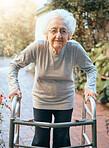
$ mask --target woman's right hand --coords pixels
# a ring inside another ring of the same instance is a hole
[[[10,92],[9,97],[11,99],[11,103],[12,102],[15,95],[18,95],[20,100],[22,97],[22,96],[21,92],[19,88],[15,88]]]

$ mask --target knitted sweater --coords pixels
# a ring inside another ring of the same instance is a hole
[[[61,110],[65,110],[73,108],[74,106],[75,91],[73,73],[73,69],[76,64],[86,73],[87,78],[87,82],[85,86],[85,88],[91,88],[95,93],[96,91],[96,77],[97,71],[95,67],[86,52],[83,48],[78,42],[69,40],[62,50],[60,54],[55,54],[46,40],[37,40],[39,41],[35,41],[31,44],[25,49],[16,57],[13,60],[10,64],[9,69],[8,79],[9,81],[9,89],[11,90],[14,88],[20,88],[18,80],[18,73],[19,69],[24,67],[31,63],[35,63],[35,77],[33,89],[32,93],[33,101],[33,107],[39,109]]]

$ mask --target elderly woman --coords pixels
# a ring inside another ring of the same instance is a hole
[[[73,73],[73,69],[76,64],[86,73],[87,77],[87,82],[85,86],[85,97],[87,101],[88,95],[92,95],[95,100],[96,92],[96,77],[97,71],[95,67],[92,62],[83,48],[78,42],[70,40],[71,37],[74,33],[76,25],[76,22],[71,12],[61,9],[57,9],[48,13],[44,20],[43,26],[43,33],[45,34],[46,40],[41,40],[35,41],[31,44],[24,50],[10,63],[9,72],[9,84],[10,92],[9,97],[12,101],[14,95],[17,94],[21,100],[21,92],[20,87],[18,81],[18,73],[19,69],[24,67],[31,63],[34,63],[37,70],[37,75],[35,75],[35,80],[32,94],[33,100],[34,120],[42,122],[52,122],[52,114],[54,117],[54,123],[63,122],[70,122],[72,113],[74,106],[75,91],[74,84]],[[69,128],[54,128],[53,133],[53,148],[65,147],[71,145],[70,143]],[[35,133],[32,144],[34,146],[50,147],[50,129],[48,128],[35,127]]]

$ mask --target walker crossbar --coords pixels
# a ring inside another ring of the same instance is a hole
[[[45,147],[34,146],[20,145],[19,142],[19,125],[36,126],[38,126],[48,128],[60,128],[65,127],[78,126],[82,126],[82,138],[81,145],[69,147],[62,147],[65,148],[75,148],[84,147],[97,148],[97,142],[96,125],[96,107],[94,99],[90,96],[89,95],[89,100],[91,103],[91,107],[92,113],[89,109],[84,99],[83,108],[82,119],[86,119],[86,111],[90,116],[90,120],[81,120],[78,122],[72,122],[54,123],[40,122],[30,121],[20,120],[20,102],[18,96],[16,95],[13,100],[12,105],[11,116],[10,121],[10,125],[9,142],[9,148],[19,147],[36,148],[43,148]],[[92,127],[92,141],[91,143],[86,133],[85,125],[91,125]],[[85,140],[88,143],[86,144],[85,145]],[[15,131],[15,127],[16,129],[16,134]]]
[[[60,128],[64,127],[77,126],[85,125],[89,125],[93,124],[93,121],[89,121],[83,122],[79,121],[81,122],[67,122],[63,123],[65,122],[61,123],[54,123],[40,122],[34,122],[36,121],[30,122],[22,120],[17,119],[19,120],[15,119],[17,120],[13,121],[13,124],[25,125],[34,126],[46,127],[51,128]]]
[[[76,146],[69,147],[71,146],[67,147],[59,147],[62,148],[73,148],[86,147],[92,146],[92,144],[88,144],[84,145],[80,145]],[[33,146],[26,146],[18,144],[13,145],[17,147],[21,147],[34,148],[43,148],[45,147]]]

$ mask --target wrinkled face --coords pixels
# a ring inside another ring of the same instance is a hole
[[[58,18],[55,18],[51,20],[50,21],[48,24],[48,30],[46,34],[46,38],[51,46],[53,51],[55,54],[59,54],[65,45],[66,45],[67,41],[68,40],[70,39],[68,30],[65,23],[63,21],[60,17],[56,17]]]

